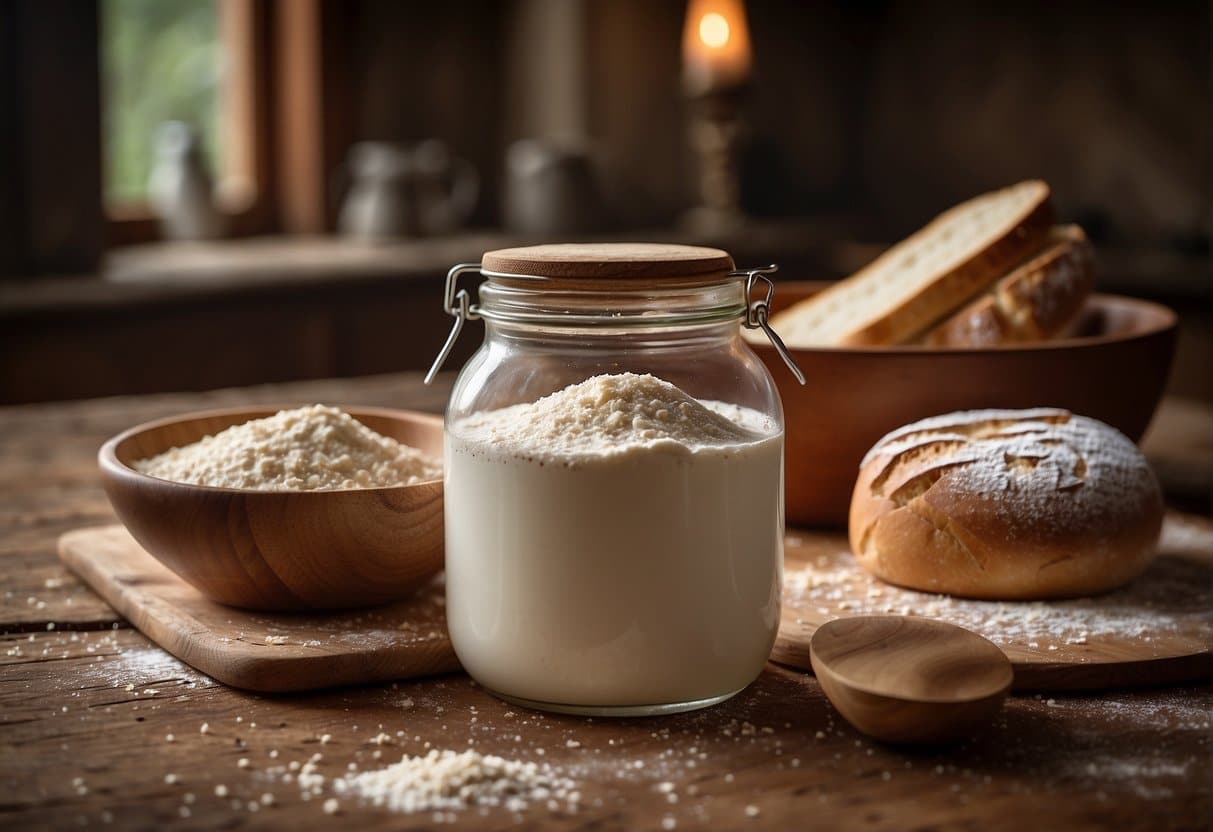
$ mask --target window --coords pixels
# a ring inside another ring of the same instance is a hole
[[[218,39],[216,4],[197,0],[101,0],[103,84],[104,192],[107,205],[117,206],[143,201],[155,156],[155,139],[158,128],[167,121],[184,121],[199,133],[209,171],[222,171],[223,133],[218,129],[223,51]]]
[[[264,223],[266,181],[264,167],[265,118],[262,86],[268,41],[263,5],[254,0],[100,0],[104,204],[111,223],[113,243],[134,242],[153,238],[157,232],[146,201],[149,178],[156,160],[156,136],[164,123],[177,120],[193,127],[201,142],[206,166],[216,185],[215,199],[237,232],[256,230]]]

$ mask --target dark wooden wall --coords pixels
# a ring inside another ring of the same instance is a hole
[[[202,390],[307,378],[345,377],[394,371],[426,369],[449,331],[450,319],[441,313],[441,281],[402,276],[398,279],[361,280],[347,274],[343,280],[320,285],[218,293],[210,297],[154,298],[126,304],[100,304],[53,311],[47,314],[0,314],[0,404],[185,390]],[[451,357],[449,369],[457,369],[479,344],[480,333],[472,326]]]
[[[870,0],[858,2],[748,0],[748,10],[755,53],[753,86],[748,104],[751,132],[746,187],[748,207],[754,214],[854,213],[869,239],[889,239],[908,232],[940,209],[981,191],[1027,177],[1044,177],[1054,185],[1062,215],[1084,222],[1097,241],[1206,250],[1210,209],[1210,6],[1200,0],[1077,2],[1024,1],[1008,6],[928,0]],[[612,181],[627,185],[637,211],[673,216],[688,203],[689,185],[682,102],[678,92],[679,40],[684,3],[637,0],[589,0],[592,136],[603,148]]]
[[[96,4],[73,0],[4,0],[0,5],[0,278],[37,273],[93,272],[101,257],[105,231],[101,207],[100,93],[96,80],[99,51]]]
[[[339,6],[349,17],[349,96],[356,139],[410,142],[431,138],[441,138],[455,154],[468,160],[482,173],[482,197],[474,223],[489,224],[496,222],[503,140],[502,109],[504,75],[502,71],[503,35],[509,3],[478,0],[446,0],[436,3],[404,3],[393,0],[355,0]]]
[[[896,228],[913,221],[927,204],[947,205],[983,187],[1027,176],[1043,176],[1054,186],[1061,214],[1081,221],[1096,240],[1162,246],[1189,245],[1208,233],[1210,172],[1210,5],[1206,2],[1022,2],[1006,7],[919,0],[890,3],[882,15],[868,102],[870,122],[861,135],[863,183],[869,197],[883,192],[881,216]]]

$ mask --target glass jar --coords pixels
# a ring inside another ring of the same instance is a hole
[[[543,246],[487,252],[481,264],[455,267],[448,276],[446,304],[456,323],[431,377],[469,319],[485,320],[485,342],[459,373],[446,413],[445,485],[447,617],[453,646],[468,674],[507,701],[544,710],[601,715],[638,715],[688,710],[726,700],[755,680],[765,664],[779,625],[783,542],[783,413],[771,375],[741,337],[741,324],[766,328],[770,269],[738,273],[724,251],[684,246],[617,244]],[[477,305],[457,281],[469,270],[485,274]],[[767,297],[750,303],[751,288],[765,280]]]

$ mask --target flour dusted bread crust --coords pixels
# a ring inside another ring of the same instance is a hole
[[[1070,225],[1053,228],[1043,249],[996,283],[992,290],[971,303],[928,333],[924,341],[930,346],[975,347],[1050,339],[1061,334],[1077,319],[1094,286],[1093,250],[1080,226]]]
[[[910,588],[976,598],[1012,600],[1079,596],[1101,592],[1127,583],[1144,571],[1154,555],[1163,513],[1160,489],[1142,454],[1127,437],[1101,422],[1057,409],[967,411],[922,420],[892,432],[878,442],[863,461],[851,502],[849,531],[852,550],[864,568],[888,582]]]
[[[974,198],[941,214],[920,231],[889,249],[861,271],[772,317],[771,325],[791,348],[900,344],[919,336],[985,289],[1040,248],[1052,223],[1050,192],[1045,182],[1028,181]]]

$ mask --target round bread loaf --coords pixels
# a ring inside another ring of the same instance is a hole
[[[885,581],[913,589],[986,599],[1017,600],[1078,596],[1110,590],[1136,578],[1153,558],[1161,526],[1163,506],[1158,483],[1140,451],[1127,437],[1104,423],[1057,409],[962,411],[913,423],[884,436],[863,460],[851,503],[849,529],[851,547],[863,567]]]

